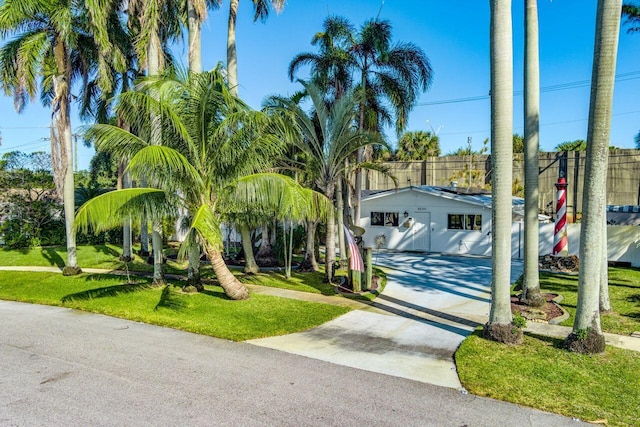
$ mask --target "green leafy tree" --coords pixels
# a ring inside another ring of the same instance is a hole
[[[37,247],[43,245],[59,245],[64,239],[64,223],[57,219],[60,215],[62,210],[56,192],[53,178],[50,167],[50,157],[45,152],[39,152],[28,154],[16,151],[4,154],[0,163],[0,186],[3,190],[0,194],[0,217],[2,221],[0,225],[0,235],[4,244],[13,248]]]
[[[315,34],[312,39],[311,44],[319,47],[319,53],[306,52],[296,55],[289,65],[288,75],[292,82],[295,78],[296,72],[303,66],[311,66],[311,81],[325,91],[329,103],[341,98],[345,91],[351,88],[353,84],[353,77],[352,73],[353,61],[350,50],[354,42],[355,28],[348,19],[338,16],[328,16],[323,24],[323,30]]]
[[[269,129],[273,122],[266,114],[254,111],[231,94],[219,69],[210,72],[192,74],[186,79],[161,79],[149,82],[146,87],[151,94],[129,92],[121,96],[118,112],[137,129],[141,130],[139,137],[112,125],[92,125],[86,133],[102,149],[131,158],[128,168],[134,178],[144,173],[154,182],[158,183],[158,189],[142,188],[118,190],[101,196],[84,205],[78,213],[78,222],[83,226],[91,225],[99,230],[118,224],[122,217],[142,210],[155,219],[171,213],[178,206],[184,206],[191,220],[181,251],[183,257],[194,244],[202,247],[208,256],[220,284],[231,299],[248,299],[248,291],[227,268],[222,257],[222,238],[219,226],[226,211],[233,208],[233,199],[227,197],[229,185],[261,168],[261,159],[276,156],[281,150],[281,143]],[[158,118],[162,124],[163,139],[160,144],[152,140],[152,121]],[[274,184],[271,194],[276,198],[279,194]]]
[[[623,3],[622,9],[622,13],[625,18],[625,24],[629,25],[628,31],[629,33],[636,32],[640,31],[640,6],[637,1],[629,1]]]
[[[577,140],[564,142],[556,146],[555,150],[559,152],[566,151],[586,151],[587,147],[587,141],[579,139]]]
[[[317,186],[329,200],[334,201],[339,180],[343,179],[348,172],[347,159],[356,153],[358,149],[373,144],[382,142],[377,134],[359,131],[356,127],[357,109],[360,99],[353,90],[346,92],[344,96],[330,106],[325,103],[323,90],[314,84],[301,82],[313,104],[314,112],[310,117],[294,100],[282,98],[271,98],[268,103],[268,108],[274,112],[282,114],[288,120],[292,120],[293,126],[287,139],[305,154],[305,169],[313,178]],[[334,265],[336,257],[336,242],[335,209],[329,209],[326,224],[326,268],[325,279],[332,283],[334,276]],[[379,165],[362,163],[353,166],[375,170],[383,170]]]
[[[77,263],[74,222],[74,187],[72,163],[72,139],[70,114],[71,100],[71,89],[76,79],[83,76],[83,69],[74,68],[74,59],[83,58],[87,52],[95,50],[97,45],[105,47],[107,42],[83,2],[64,0],[45,1],[41,0],[24,1],[20,0],[5,0],[0,6],[0,37],[16,36],[0,49],[0,82],[5,93],[14,97],[16,108],[20,113],[28,101],[34,99],[39,91],[44,104],[51,107],[53,119],[52,134],[52,163],[56,185],[63,199],[66,230],[67,258],[64,274],[75,274],[81,271]],[[103,65],[105,55],[100,55]],[[102,79],[106,86],[109,80]]]
[[[516,133],[517,134],[513,134],[513,152],[516,153],[524,153],[525,151],[525,137],[521,135]]]
[[[407,132],[402,135],[398,141],[398,148],[395,155],[396,160],[404,161],[419,160],[425,160],[431,157],[436,157],[440,155],[439,138],[428,131],[416,131],[414,132]]]
[[[585,353],[599,353],[605,351],[605,345],[600,323],[600,293],[604,285],[602,270],[608,267],[603,260],[603,250],[606,254],[606,183],[609,141],[611,128],[611,115],[622,4],[621,0],[599,0],[597,10],[589,120],[587,140],[588,140],[585,173],[583,215],[581,229],[580,254],[581,266],[579,276],[577,310],[572,332],[566,339],[565,344],[569,350]]]
[[[359,79],[358,89],[365,95],[359,106],[359,130],[380,131],[383,125],[393,125],[399,135],[406,127],[409,113],[417,101],[419,94],[430,87],[433,77],[433,73],[430,62],[423,50],[411,43],[392,43],[392,27],[389,21],[376,19],[365,22],[361,28],[351,49],[352,54]],[[359,225],[361,205],[362,174],[360,170],[356,170],[354,200],[354,225]],[[356,154],[356,163],[363,162],[364,147]],[[392,110],[385,109],[385,104],[389,104]]]

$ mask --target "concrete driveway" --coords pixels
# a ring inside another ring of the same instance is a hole
[[[249,341],[253,344],[343,365],[452,388],[461,389],[453,357],[458,346],[475,327],[487,321],[490,305],[491,258],[460,257],[413,253],[381,253],[376,256],[375,263],[387,268],[388,283],[383,293],[371,305],[369,310],[356,310],[306,332]],[[512,281],[522,273],[522,262],[512,263]]]

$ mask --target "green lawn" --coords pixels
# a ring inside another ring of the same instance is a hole
[[[254,294],[247,301],[230,301],[220,287],[207,285],[205,293],[183,294],[178,286],[171,285],[161,288],[150,287],[150,279],[134,278],[134,284],[127,284],[125,278],[116,276],[83,274],[71,277],[65,277],[57,273],[8,272],[0,270],[0,299],[20,301],[68,307],[208,335],[237,341],[302,331],[326,322],[349,311],[348,308]]]
[[[127,265],[118,259],[122,252],[121,247],[114,245],[105,245],[77,246],[78,265],[85,268],[96,268],[125,270],[128,266],[130,271],[152,272],[153,266],[146,263],[144,259],[135,255],[134,260]],[[9,249],[5,247],[0,250],[0,265],[5,266],[53,266],[64,267],[67,256],[66,246],[25,249]],[[180,273],[186,270],[186,262],[179,262],[172,260],[168,260],[165,269],[167,273]]]
[[[525,335],[524,344],[520,346],[508,346],[483,339],[477,331],[462,343],[456,354],[456,363],[461,381],[465,388],[474,394],[507,401],[589,421],[607,419],[609,426],[637,426],[640,405],[640,353],[608,347],[604,355],[589,356],[571,353],[561,349],[562,340],[529,336]]]
[[[635,331],[640,331],[640,269],[631,268],[609,267],[609,292],[611,303],[614,313],[601,315],[601,322],[603,331],[617,334],[628,335]],[[561,325],[572,326],[575,315],[577,300],[578,275],[554,274],[545,272],[540,274],[541,288],[543,292],[549,292],[562,295],[564,299],[560,304],[572,315]]]

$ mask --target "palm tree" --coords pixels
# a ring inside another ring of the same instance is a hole
[[[586,353],[599,353],[605,350],[604,337],[600,326],[599,305],[601,269],[606,268],[602,261],[602,253],[605,246],[606,236],[603,218],[606,214],[606,181],[612,106],[622,2],[618,0],[599,0],[597,8],[595,45],[594,52],[587,144],[582,225],[581,230],[580,253],[581,265],[579,276],[577,310],[572,332],[566,339],[565,344],[569,350]]]
[[[624,3],[622,7],[622,13],[626,19],[625,24],[632,25],[627,31],[631,33],[640,31],[640,6],[634,2],[630,1]]]
[[[361,28],[354,44],[350,49],[359,77],[359,89],[365,94],[359,106],[359,130],[380,131],[382,126],[393,124],[398,135],[406,128],[409,113],[417,101],[419,93],[428,89],[433,79],[433,73],[429,59],[420,48],[411,43],[398,43],[392,46],[392,27],[388,21],[375,19],[366,22]],[[359,225],[361,206],[362,172],[357,169],[355,178],[354,209],[354,224]],[[365,149],[361,149],[356,156],[356,163],[362,162]],[[390,104],[392,113],[385,107],[385,103]]]
[[[196,73],[202,72],[201,39],[201,27],[207,16],[207,10],[211,8],[219,8],[222,2],[221,0],[186,0],[188,37],[189,50],[188,54],[189,70]]]
[[[346,90],[352,87],[353,79],[351,70],[354,64],[349,49],[354,43],[354,37],[355,29],[348,19],[338,16],[328,16],[323,24],[323,31],[314,35],[310,44],[319,46],[319,54],[307,52],[296,55],[290,63],[288,72],[290,80],[294,80],[296,72],[303,66],[311,66],[311,81],[324,90],[329,101],[340,99]]]
[[[524,118],[525,126],[524,136],[525,156],[524,160],[525,174],[525,183],[524,188],[525,196],[524,275],[521,298],[526,304],[538,307],[544,304],[545,300],[540,293],[539,270],[539,223],[538,216],[539,194],[539,64],[538,33],[537,0],[525,0],[525,65],[524,78],[525,88],[524,92],[525,104]]]
[[[84,206],[77,215],[83,226],[90,224],[100,229],[109,226],[117,219],[141,208],[155,219],[172,211],[166,205],[186,207],[191,221],[182,252],[186,254],[192,245],[201,245],[207,253],[217,277],[226,294],[233,299],[244,299],[248,297],[247,289],[228,270],[221,255],[222,239],[219,224],[225,211],[226,189],[239,178],[254,172],[260,167],[261,159],[277,155],[281,149],[281,143],[267,128],[273,121],[263,113],[254,111],[230,94],[220,70],[192,75],[185,79],[160,79],[150,81],[145,87],[147,93],[126,93],[121,96],[118,111],[137,128],[146,130],[137,136],[111,125],[92,125],[87,132],[87,137],[95,141],[98,147],[131,158],[129,170],[134,178],[146,172],[159,189],[140,188],[111,192]],[[161,117],[163,138],[161,145],[154,142],[151,130],[154,117]]]
[[[284,115],[293,122],[293,133],[289,135],[289,141],[305,154],[307,162],[305,166],[306,172],[312,175],[317,186],[329,200],[333,201],[336,194],[337,182],[347,174],[345,161],[363,147],[382,142],[377,134],[358,131],[354,125],[357,116],[356,108],[361,98],[352,90],[347,92],[331,106],[326,105],[323,90],[313,83],[302,83],[312,103],[316,116],[309,116],[294,100],[282,98],[272,98],[269,102],[269,108]],[[326,227],[326,261],[325,280],[329,282],[333,281],[336,249],[335,209],[330,209],[327,216]],[[378,165],[361,165],[359,166],[379,170]]]
[[[237,13],[239,5],[239,0],[230,0],[230,4],[228,26],[227,51],[227,67],[229,87],[233,95],[238,96],[237,52],[236,45],[236,25]],[[267,19],[271,6],[279,13],[284,7],[285,0],[252,0],[254,8],[254,22],[259,19],[263,21]]]
[[[67,258],[63,274],[76,274],[81,271],[77,263],[74,221],[74,184],[72,162],[72,132],[70,115],[71,99],[71,88],[77,78],[82,76],[82,70],[74,69],[74,58],[83,58],[81,53],[88,45],[92,50],[97,42],[104,46],[105,40],[94,31],[97,27],[89,18],[83,3],[67,0],[35,0],[27,2],[18,0],[5,0],[0,7],[0,35],[3,39],[11,35],[17,36],[0,49],[0,67],[1,85],[6,94],[14,96],[17,111],[21,112],[28,101],[33,99],[40,89],[42,101],[52,109],[52,161],[58,192],[62,195],[64,204]]]
[[[513,86],[511,0],[491,0],[490,50],[491,58],[491,141],[492,187],[493,204],[492,209],[492,281],[491,308],[489,320],[484,329],[484,337],[501,342],[515,343],[522,341],[522,331],[512,325],[512,317],[510,301],[510,273],[511,265],[510,236],[512,212],[511,182],[512,172],[512,150]]]
[[[439,138],[428,131],[416,131],[414,132],[407,132],[402,135],[398,141],[398,148],[395,155],[396,160],[402,161],[425,160],[430,157],[440,156]]]

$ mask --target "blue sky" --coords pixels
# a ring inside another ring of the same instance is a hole
[[[490,133],[489,106],[489,0],[464,0],[453,2],[434,0],[385,0],[379,17],[391,21],[396,41],[412,42],[422,48],[430,59],[435,73],[432,88],[421,97],[409,120],[408,130],[437,130],[444,154],[466,145],[468,136],[472,138],[473,147],[478,150]],[[586,138],[589,93],[594,37],[596,0],[539,0],[541,83],[541,149],[548,150],[565,141]],[[297,53],[316,50],[310,43],[328,13],[346,16],[357,26],[379,13],[381,0],[289,0],[281,14],[272,14],[266,23],[252,23],[252,6],[248,0],[241,0],[238,20],[237,39],[240,96],[253,107],[259,108],[265,97],[272,94],[292,94],[300,85],[288,81],[287,70],[290,61]],[[627,148],[635,147],[633,139],[640,129],[640,106],[637,102],[640,86],[640,34],[627,34],[623,25],[620,39],[617,72],[621,77],[616,84],[613,114],[611,145]],[[27,152],[50,149],[47,141],[50,113],[37,103],[30,104],[21,115],[15,114],[11,97],[0,97],[0,129],[3,138],[0,154],[16,149]],[[203,65],[208,69],[226,58],[226,31],[229,1],[224,1],[221,9],[211,12],[203,31]],[[514,91],[522,91],[523,35],[523,0],[513,0],[514,66]],[[514,96],[514,132],[522,133],[522,96]],[[93,153],[91,149],[80,148],[79,168],[86,168]],[[186,64],[186,47],[179,43],[174,50],[179,60]],[[430,104],[439,101],[486,96],[477,101]],[[545,91],[546,88],[574,83],[570,89]],[[83,124],[74,116],[74,129]],[[389,131],[389,140],[394,144],[396,136]],[[307,78],[305,70],[298,77]]]

